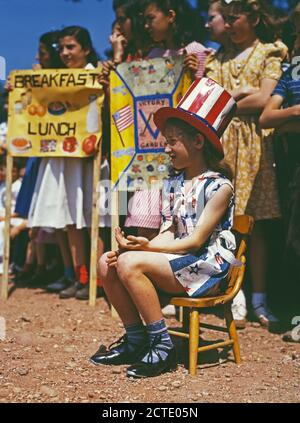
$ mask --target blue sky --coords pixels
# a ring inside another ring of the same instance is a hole
[[[4,57],[6,61],[6,75],[13,69],[29,69],[35,61],[35,57],[38,45],[38,39],[40,35],[50,30],[60,29],[64,26],[73,25],[80,25],[86,27],[90,31],[94,45],[97,51],[104,57],[103,51],[109,47],[108,36],[109,38],[112,23],[114,19],[114,14],[112,8],[112,0],[82,0],[74,3],[70,0],[0,0],[0,56]],[[190,0],[192,4],[195,4],[195,0]]]
[[[110,34],[111,24],[114,18],[111,0],[83,0],[79,3],[74,3],[69,0],[0,0],[0,56],[4,57],[6,61],[6,73],[13,69],[29,69],[35,61],[35,57],[38,45],[38,39],[40,35],[50,30],[60,29],[64,26],[76,24],[88,28],[91,34],[95,48],[102,56],[104,50],[109,47],[108,38]]]

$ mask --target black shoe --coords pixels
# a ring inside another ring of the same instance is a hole
[[[75,298],[81,300],[88,300],[89,298],[89,284],[87,284],[83,286],[76,292]]]
[[[84,287],[77,291],[76,296],[75,294],[76,299],[83,300],[88,300],[89,298],[89,284],[86,284]],[[102,287],[97,287],[96,293],[96,297],[98,298],[103,296],[104,291]]]
[[[77,281],[67,288],[61,291],[60,290],[59,297],[61,299],[68,299],[76,296],[76,292],[82,288],[82,285],[78,282]]]
[[[26,282],[29,288],[33,288],[44,287],[49,283],[49,274],[46,272],[37,272],[29,279]]]
[[[17,274],[15,278],[13,278],[13,282],[17,285],[27,285],[28,281],[33,277],[35,270],[36,269],[32,269],[28,271],[22,271]]]
[[[57,281],[53,282],[46,287],[47,292],[56,293],[60,292],[65,289],[74,284],[74,279],[68,278],[65,276],[60,277]]]
[[[15,280],[22,272],[23,274],[23,267],[21,267],[15,264],[16,263],[11,263],[9,267],[9,272],[10,278],[14,283],[15,281]],[[3,258],[0,262],[3,263]]]
[[[159,354],[159,350],[155,350],[155,345],[151,344],[149,354],[147,362],[140,361],[134,364],[127,369],[127,376],[135,378],[144,378],[157,376],[163,373],[176,370],[177,366],[177,360],[175,346],[171,349],[165,349],[164,351],[168,352],[168,356],[163,360]],[[154,363],[152,361],[152,356],[151,352],[154,350],[159,357],[159,361]],[[160,344],[160,350],[162,347]]]
[[[145,345],[139,348],[135,351],[128,351],[128,345],[127,336],[126,334],[114,343],[110,345],[107,351],[102,344],[99,349],[90,359],[91,362],[96,365],[111,365],[132,364],[141,358],[145,353]],[[118,348],[119,350],[115,349]]]

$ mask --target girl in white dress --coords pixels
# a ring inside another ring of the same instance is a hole
[[[29,213],[29,227],[48,227],[56,229],[66,229],[77,281],[75,284],[60,293],[61,298],[68,298],[75,295],[88,281],[88,251],[86,229],[91,226],[93,179],[93,158],[44,158],[41,162],[34,193]],[[73,25],[61,31],[59,42],[60,57],[66,68],[92,68],[97,65],[97,55],[92,45],[91,39],[87,30]],[[107,161],[103,166],[101,178],[108,178],[108,166]],[[100,216],[100,226],[106,226],[106,219]],[[94,118],[99,119],[99,115]]]

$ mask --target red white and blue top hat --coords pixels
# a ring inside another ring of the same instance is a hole
[[[234,115],[236,108],[236,103],[230,93],[212,79],[203,77],[194,81],[176,108],[166,107],[161,108],[154,114],[154,121],[157,127],[163,132],[168,119],[173,118],[177,118],[186,122],[197,129],[211,142],[221,157],[224,157],[223,149],[220,138]]]

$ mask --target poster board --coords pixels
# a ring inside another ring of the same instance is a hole
[[[169,165],[169,157],[164,153],[165,141],[163,135],[156,127],[153,118],[155,111],[162,107],[167,106],[175,107],[179,102],[191,84],[191,80],[187,73],[183,72],[183,57],[177,56],[124,63],[118,66],[116,70],[111,73],[110,84],[110,91],[111,107],[110,111],[111,131],[111,172],[112,186],[121,190],[135,191],[140,188],[149,188],[154,184],[160,186],[164,178],[168,177]]]
[[[10,82],[12,86],[12,90],[9,95],[9,109],[7,142],[9,151],[13,156],[22,157],[74,157],[83,158],[93,155],[98,142],[101,138],[102,132],[101,110],[104,98],[104,94],[102,86],[97,79],[100,70],[74,69],[67,69],[55,70],[31,70],[25,71],[21,70],[12,72],[10,76]]]

